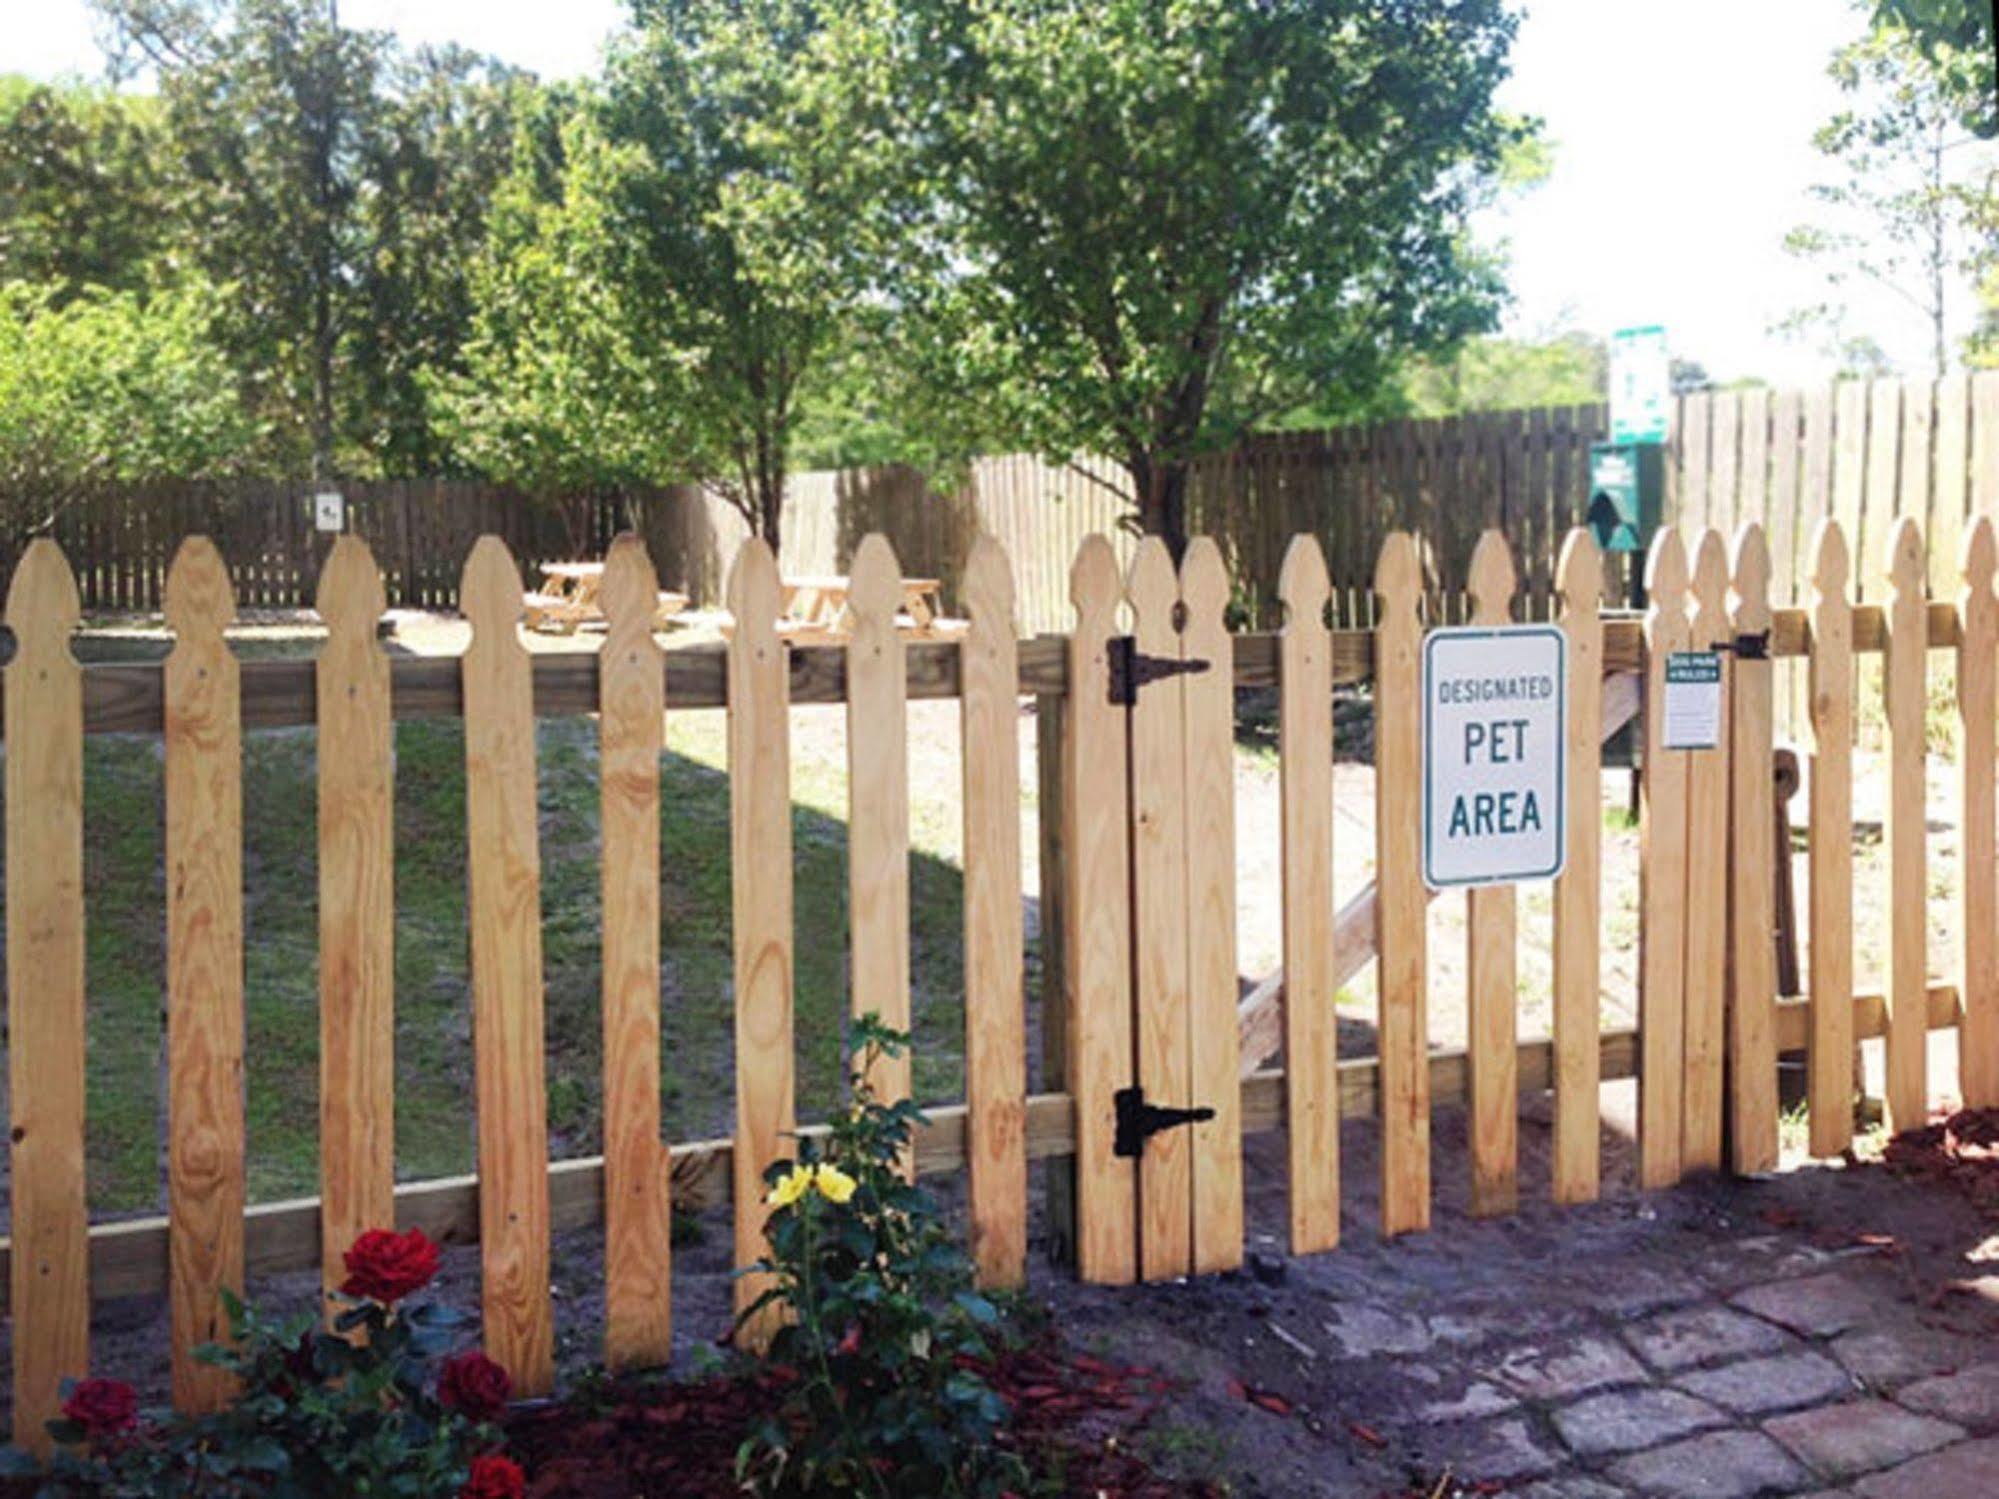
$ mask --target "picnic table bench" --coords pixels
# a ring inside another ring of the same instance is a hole
[[[527,626],[534,630],[568,635],[585,626],[600,626],[606,623],[598,597],[604,573],[604,564],[597,562],[548,562],[540,565],[543,581],[540,589],[524,594]],[[655,628],[661,628],[689,606],[688,595],[661,589],[655,614]]]

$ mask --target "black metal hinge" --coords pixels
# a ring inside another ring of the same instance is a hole
[[[1734,652],[1738,660],[1770,660],[1769,650],[1770,630],[1759,632],[1738,634],[1731,640],[1714,642],[1713,650]]]
[[[1146,1102],[1142,1087],[1134,1086],[1118,1090],[1114,1095],[1115,1123],[1113,1154],[1118,1157],[1136,1159],[1142,1157],[1146,1140],[1152,1135],[1169,1128],[1210,1120],[1216,1111],[1211,1107],[1176,1108],[1153,1105]]]
[[[1149,683],[1176,675],[1206,672],[1212,664],[1204,659],[1185,659],[1153,656],[1138,652],[1133,636],[1117,636],[1109,641],[1108,672],[1109,703],[1119,706],[1133,706],[1136,702],[1138,689]]]

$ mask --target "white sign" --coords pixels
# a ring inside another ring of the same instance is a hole
[[[1669,750],[1715,749],[1719,743],[1722,706],[1722,674],[1720,653],[1713,651],[1668,652],[1665,668],[1662,747]]]
[[[1439,628],[1426,636],[1423,657],[1423,878],[1430,888],[1498,884],[1554,877],[1565,863],[1566,636],[1555,626]]]
[[[322,492],[314,496],[314,513],[316,530],[323,532],[339,532],[344,530],[344,498],[339,492]]]
[[[1667,440],[1671,405],[1670,361],[1665,331],[1661,326],[1621,329],[1612,336],[1609,359],[1610,440],[1618,443],[1663,442]]]

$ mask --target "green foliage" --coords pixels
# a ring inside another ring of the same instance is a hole
[[[1186,466],[1196,454],[1229,446],[1254,425],[1309,403],[1340,406],[1373,394],[1408,355],[1440,350],[1490,326],[1500,291],[1495,269],[1467,248],[1463,219],[1496,186],[1506,154],[1527,129],[1492,108],[1516,22],[1496,0],[1415,0],[1389,7],[1346,0],[1285,0],[1249,7],[1232,0],[1057,0],[1036,4],[942,4],[878,0],[870,35],[900,37],[909,54],[895,113],[926,142],[925,168],[909,185],[906,292],[927,377],[960,400],[996,408],[996,424],[1056,459],[1084,450],[1114,453],[1129,469],[1143,524],[1172,536],[1183,527]]]
[[[234,1346],[207,1345],[198,1356],[241,1380],[241,1395],[220,1413],[202,1416],[165,1414],[125,1431],[93,1431],[75,1419],[50,1422],[50,1432],[62,1448],[43,1473],[41,1494],[102,1499],[164,1499],[168,1496],[293,1496],[297,1499],[348,1499],[355,1495],[449,1496],[458,1492],[476,1455],[499,1444],[498,1429],[446,1407],[431,1383],[431,1365],[464,1337],[470,1318],[435,1302],[399,1309],[368,1301],[353,1302],[338,1318],[339,1335],[323,1330],[308,1315],[272,1322],[227,1294]],[[8,1464],[17,1473],[33,1470],[17,1452]]]
[[[1994,13],[1989,0],[1874,0],[1873,13],[1876,30],[1899,30],[1906,33],[1927,64],[1937,73],[1968,127],[1987,139],[1999,135],[1999,52],[1995,50]]]
[[[67,498],[103,482],[140,482],[171,477],[214,478],[241,470],[263,437],[238,398],[233,363],[213,333],[225,296],[200,282],[152,294],[91,289],[60,305],[53,285],[0,284],[0,494],[16,498],[40,513],[9,516],[9,525],[32,526]]]
[[[769,1254],[756,1268],[773,1276],[775,1285],[744,1314],[744,1323],[779,1312],[786,1316],[769,1347],[769,1359],[798,1375],[781,1409],[746,1440],[737,1461],[742,1478],[764,1495],[867,1494],[894,1498],[996,1493],[1024,1477],[1020,1463],[994,1446],[1007,1407],[968,1364],[986,1353],[1001,1320],[994,1306],[973,1289],[970,1267],[943,1223],[934,1200],[901,1173],[920,1112],[908,1101],[884,1106],[866,1081],[878,1060],[904,1053],[909,1039],[868,1014],[855,1024],[853,1101],[824,1138],[803,1138],[797,1159],[770,1168]]]

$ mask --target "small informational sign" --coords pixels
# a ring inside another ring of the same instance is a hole
[[[1618,330],[1611,338],[1609,365],[1610,440],[1615,443],[1662,443],[1667,440],[1671,407],[1671,370],[1665,330],[1657,325]]]
[[[1422,663],[1423,819],[1423,878],[1431,888],[1501,884],[1554,877],[1561,872],[1566,856],[1566,637],[1549,625],[1442,628],[1426,636]]]
[[[1667,750],[1690,750],[1713,749],[1719,745],[1723,692],[1721,654],[1715,651],[1668,652],[1665,665],[1662,744]]]
[[[313,497],[315,526],[319,532],[340,532],[344,530],[344,496],[338,492],[320,492]]]

